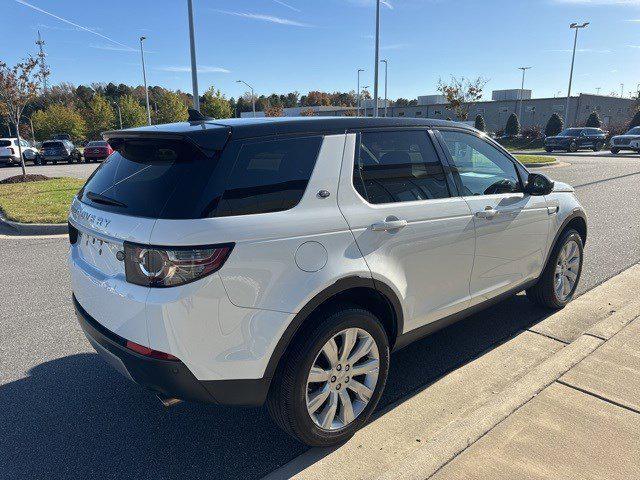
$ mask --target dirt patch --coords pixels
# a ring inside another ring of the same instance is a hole
[[[28,174],[24,176],[22,175],[18,175],[6,178],[7,179],[0,180],[0,184],[11,184],[33,182],[38,181],[42,181],[51,179],[51,177],[39,174]]]

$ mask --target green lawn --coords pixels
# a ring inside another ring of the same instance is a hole
[[[557,160],[555,157],[546,155],[529,155],[523,154],[514,156],[521,162],[525,164],[535,164],[539,163],[543,164],[545,163],[554,162]]]
[[[7,219],[25,223],[62,223],[66,222],[69,206],[74,196],[86,181],[72,178],[56,178],[51,180],[13,184],[0,184],[0,208]]]

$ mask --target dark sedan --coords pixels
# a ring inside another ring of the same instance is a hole
[[[606,133],[598,128],[569,128],[564,130],[556,136],[546,137],[544,143],[545,151],[550,152],[557,150],[564,150],[570,152],[575,152],[581,149],[590,149],[594,151],[598,151],[602,149],[606,141]]]

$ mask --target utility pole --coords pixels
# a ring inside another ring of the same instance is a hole
[[[124,128],[123,127],[121,111],[120,107],[118,102],[117,101],[112,103],[115,105],[118,112],[119,121],[120,129]]]
[[[525,74],[527,70],[533,68],[530,66],[526,67],[518,67],[518,69],[522,70],[522,80],[520,92],[519,97],[520,102],[519,103],[518,118],[521,123],[522,121],[522,116],[523,98],[523,94],[525,78]]]
[[[142,68],[144,85],[146,98],[146,103],[147,115],[148,125],[151,125],[150,105],[149,100],[149,96],[147,84],[144,57],[143,42],[147,38],[144,36],[140,36],[140,47],[142,63]]]
[[[253,87],[246,82],[242,80],[237,80],[236,83],[241,83],[245,85],[251,90],[252,104],[253,115],[254,119],[256,117],[256,113],[255,96]]]
[[[575,23],[570,24],[570,28],[575,30],[574,44],[573,49],[571,65],[568,92],[566,101],[565,118],[565,122],[567,127],[571,127],[569,120],[569,108],[571,92],[572,80],[574,68],[576,48],[577,44],[577,38],[579,29],[586,28],[590,22],[585,22],[579,25]]]
[[[624,83],[622,83],[620,84],[621,88],[621,98],[625,97],[624,96]]]
[[[193,96],[193,108],[198,111],[200,110],[199,101],[198,85],[197,74],[197,70],[195,46],[194,21],[193,20],[193,9],[192,0],[188,0],[189,31],[190,39],[191,68]]]
[[[373,117],[379,117],[378,96],[378,86],[379,54],[379,41],[380,19],[380,0],[376,0],[376,22],[375,45],[375,54],[374,77],[374,110]]]
[[[35,43],[39,49],[38,58],[38,62],[39,62],[42,75],[42,86],[44,92],[47,88],[47,76],[48,78],[47,72],[46,59],[45,61],[46,55],[44,49],[45,41],[41,37],[40,31],[38,29],[38,39]]]
[[[358,69],[357,72],[357,88],[356,92],[357,92],[356,96],[357,110],[357,116],[360,116],[361,96],[360,98],[360,73],[366,71],[363,69]]]
[[[386,119],[388,112],[388,97],[387,93],[388,83],[388,62],[385,58],[380,62],[385,64],[385,109],[384,111]]]
[[[601,87],[596,87],[597,93],[598,96],[600,93]]]

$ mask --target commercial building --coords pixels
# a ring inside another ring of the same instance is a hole
[[[478,114],[482,115],[489,131],[503,130],[510,115],[519,111],[519,102],[522,101],[522,117],[520,121],[522,128],[529,128],[537,126],[543,129],[553,113],[558,113],[564,120],[567,97],[547,98],[531,98],[532,94],[531,90],[523,90],[522,100],[520,100],[520,89],[513,90],[500,90],[492,92],[492,100],[475,102],[467,104],[469,122],[473,121]],[[569,125],[574,126],[582,126],[593,111],[598,113],[605,128],[620,127],[627,124],[637,109],[637,104],[633,99],[583,93],[569,98]],[[389,106],[387,110],[387,116],[418,118],[455,119],[455,113],[447,108],[446,101],[442,95],[418,96],[418,105],[401,107]],[[284,116],[299,116],[302,111],[312,109],[317,116],[336,116],[355,115],[355,108],[323,106],[321,107],[297,107],[284,109]],[[366,115],[373,116],[372,102],[366,102]],[[252,116],[252,112],[242,112],[243,117]],[[384,107],[380,105],[380,116],[384,116]],[[362,108],[360,115],[365,114]]]

